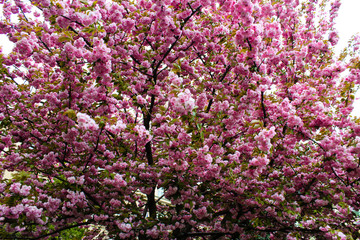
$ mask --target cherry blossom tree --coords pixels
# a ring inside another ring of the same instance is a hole
[[[0,166],[2,174],[12,171],[13,179],[2,177],[0,183],[0,239],[45,239],[80,229],[88,239],[237,239],[359,239],[360,179],[360,119],[351,116],[355,91],[360,81],[360,69],[356,52],[358,45],[356,41],[338,57],[333,53],[338,37],[333,23],[341,2],[322,0],[97,0],[2,0],[1,34],[5,34],[16,46],[9,55],[0,54]]]

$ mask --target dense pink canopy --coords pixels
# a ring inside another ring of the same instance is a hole
[[[338,39],[334,24],[340,1],[258,0],[98,0],[36,0],[32,1],[2,0],[3,16],[0,22],[0,33],[6,34],[16,46],[10,55],[0,54],[0,171],[16,172],[12,179],[0,178],[0,238],[29,239],[42,239],[55,235],[82,231],[88,239],[104,239],[106,234],[113,239],[303,239],[354,239],[359,238],[360,181],[360,119],[351,117],[355,90],[360,82],[360,71],[356,51],[359,45],[356,40],[338,58],[333,51]]]

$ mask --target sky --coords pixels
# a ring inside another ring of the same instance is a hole
[[[340,8],[338,17],[336,21],[336,27],[338,31],[340,39],[339,44],[342,48],[347,46],[347,42],[351,37],[353,35],[360,32],[360,0],[342,0],[342,4]]]
[[[342,0],[342,4],[340,8],[338,17],[336,20],[336,28],[339,34],[339,41],[336,50],[339,51],[346,47],[349,39],[355,34],[360,33],[360,0]],[[357,100],[355,101],[354,108],[352,115],[360,117],[360,89],[355,96]]]
[[[336,27],[338,31],[339,35],[339,40],[338,45],[335,52],[340,52],[343,48],[347,46],[347,43],[351,37],[355,34],[360,33],[360,0],[341,0],[342,4],[340,8],[338,17],[336,21]],[[12,44],[2,35],[0,35],[0,43],[3,47],[3,53],[7,54],[12,50]],[[356,102],[353,115],[360,116],[360,89],[356,97],[359,98]]]

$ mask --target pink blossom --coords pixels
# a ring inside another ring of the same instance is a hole
[[[130,224],[126,223],[121,223],[118,221],[115,222],[119,229],[124,232],[129,232],[132,228]]]
[[[80,49],[84,47],[86,43],[85,42],[83,38],[78,38],[80,39],[75,40],[74,45],[76,48]]]
[[[107,126],[107,129],[115,134],[119,134],[123,132],[126,127],[126,125],[127,124],[123,123],[123,121],[119,119],[116,123],[115,125]]]
[[[19,183],[14,183],[10,186],[9,190],[14,193],[24,196],[26,196],[30,194],[31,187],[30,186],[22,185]]]
[[[57,23],[60,27],[65,29],[70,25],[71,21],[70,21],[66,18],[62,16],[60,16],[56,18],[56,21]]]
[[[340,240],[344,240],[348,239],[345,234],[341,232],[337,232],[337,238]]]
[[[40,208],[40,209],[35,206],[26,206],[25,209],[26,215],[29,220],[36,221],[41,217],[42,211],[43,209]]]
[[[178,97],[170,99],[173,105],[174,110],[182,114],[186,114],[190,111],[195,107],[195,100],[193,99],[191,94],[189,90],[187,89],[179,94],[178,93]]]
[[[300,117],[295,115],[290,115],[288,118],[288,122],[287,122],[290,128],[291,127],[302,127],[303,125],[303,123]]]
[[[24,38],[21,39],[21,40],[16,43],[16,48],[20,54],[24,55],[24,56],[28,57],[32,54],[34,47],[32,43],[31,44],[30,39]]]
[[[260,167],[265,166],[270,162],[268,158],[266,157],[258,157],[251,159],[249,163],[249,166],[258,166]]]
[[[276,135],[275,128],[276,127],[271,127],[269,130],[265,129],[260,132],[255,138],[259,144],[258,148],[263,151],[266,152],[268,152],[270,149],[272,145],[271,143],[271,139]]]
[[[159,230],[155,227],[152,228],[147,230],[146,233],[148,235],[154,239],[158,238],[159,234]]]
[[[194,209],[193,211],[194,213],[198,219],[202,219],[206,217],[207,216],[208,216],[207,210],[205,206],[202,207],[197,209]]]
[[[318,200],[315,200],[315,204],[319,206],[325,206],[329,204],[329,201],[320,199],[316,199]]]
[[[5,190],[6,184],[4,183],[0,183],[0,192],[3,192]]]
[[[212,158],[211,154],[207,154],[199,153],[199,154],[196,159],[193,160],[194,164],[198,166],[202,166],[207,167],[213,162],[213,158]]]
[[[191,142],[191,138],[190,135],[189,135],[186,133],[182,133],[184,132],[180,133],[179,132],[178,139],[180,144],[185,144],[185,145],[190,143]]]
[[[56,198],[49,197],[47,201],[44,205],[44,207],[45,207],[47,211],[52,212],[56,211],[59,208],[61,201],[60,199],[56,199]]]
[[[115,199],[111,199],[109,203],[114,207],[116,208],[121,206],[122,205],[121,201]]]
[[[80,128],[82,128],[86,130],[90,130],[93,131],[98,130],[99,126],[97,124],[94,119],[93,119],[88,115],[84,113],[79,113],[81,112],[77,113],[77,120]]]
[[[137,102],[142,105],[146,104],[147,101],[140,95],[139,95],[135,98],[137,98]]]
[[[114,184],[115,186],[121,188],[119,187],[124,187],[128,184],[127,183],[123,178],[121,175],[117,174],[116,174],[114,178]]]
[[[206,106],[207,102],[207,97],[205,93],[201,93],[197,98],[196,101],[196,105],[201,109],[202,109]]]
[[[142,125],[136,125],[133,129],[137,136],[139,141],[139,144],[145,145],[147,142],[151,141],[152,138],[148,130]]]
[[[14,219],[18,218],[21,213],[25,210],[25,206],[23,204],[19,204],[17,205],[9,208],[9,213],[10,215],[6,216],[13,219]]]

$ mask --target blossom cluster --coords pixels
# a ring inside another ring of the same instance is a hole
[[[360,120],[351,116],[356,90],[360,83],[359,52],[359,36],[355,38],[339,58],[333,52],[338,40],[334,19],[340,6],[340,0],[307,1],[295,0],[139,0],[135,1],[89,0],[44,0],[22,1],[3,1],[0,29],[15,45],[11,54],[0,54],[0,239],[51,238],[57,234],[68,235],[82,227],[86,239],[222,239],[359,239],[360,181]],[[5,172],[13,172],[11,180],[1,175]]]

